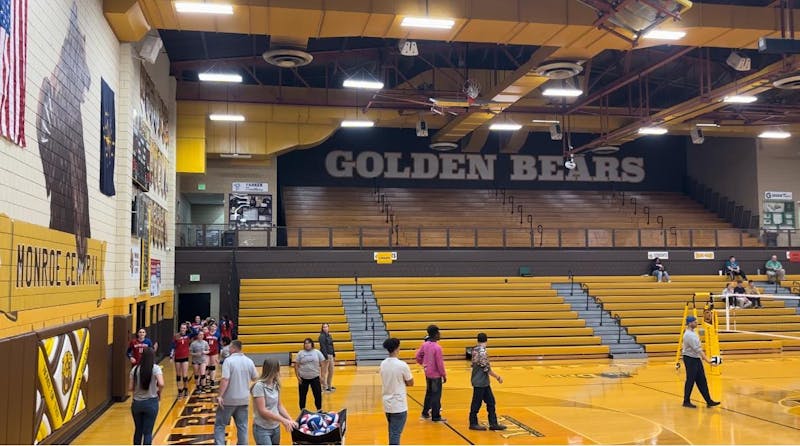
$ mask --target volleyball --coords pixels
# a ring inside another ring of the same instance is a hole
[[[722,364],[722,360],[721,356],[712,356],[710,362],[713,366],[714,365],[718,366]]]

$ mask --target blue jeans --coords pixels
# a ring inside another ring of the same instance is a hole
[[[159,401],[157,397],[145,400],[133,400],[131,408],[131,411],[134,422],[135,428],[133,440],[133,445],[148,445],[152,444],[152,434],[159,407]]]
[[[237,433],[237,445],[248,445],[248,405],[236,406],[225,405],[224,407],[217,407],[214,430],[214,437],[216,445],[225,445],[225,429],[229,424],[232,416],[235,422]]]
[[[280,425],[274,428],[270,429],[264,428],[256,424],[253,424],[253,430],[255,441],[257,445],[280,445]]]
[[[389,445],[400,445],[400,437],[407,420],[407,410],[406,412],[394,413],[385,413],[388,422],[389,440]]]
[[[496,414],[496,402],[490,386],[484,387],[473,387],[473,394],[469,416],[469,422],[471,426],[478,425],[478,413],[481,407],[482,403],[486,403],[489,422],[490,426],[494,426],[498,425],[498,422]]]
[[[670,280],[670,277],[666,270],[657,270],[653,271],[653,276],[656,276],[658,282],[662,282],[662,278],[668,281]]]
[[[426,390],[423,407],[423,416],[425,416],[429,410],[431,411],[430,415],[432,420],[437,421],[441,419],[441,413],[440,415],[441,406],[442,388],[443,382],[442,378],[426,378]]]

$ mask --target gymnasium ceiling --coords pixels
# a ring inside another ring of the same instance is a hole
[[[800,2],[793,0],[697,0],[675,20],[667,16],[657,28],[684,30],[687,36],[667,46],[664,41],[626,40],[612,23],[613,11],[600,12],[608,0],[232,0],[235,13],[230,16],[176,14],[173,2],[165,0],[106,0],[107,17],[122,41],[127,28],[109,15],[109,10],[124,10],[124,4],[139,8],[149,27],[158,31],[171,62],[171,72],[178,80],[177,95],[182,104],[204,104],[203,111],[224,104],[257,113],[263,103],[274,117],[284,106],[305,107],[305,121],[334,124],[344,117],[367,116],[379,126],[412,126],[422,117],[434,130],[432,140],[456,142],[476,131],[485,133],[488,123],[500,120],[524,124],[527,131],[548,131],[547,126],[532,124],[531,119],[560,119],[567,130],[597,134],[591,146],[576,148],[579,152],[599,145],[618,144],[637,138],[636,130],[643,125],[658,124],[685,135],[696,122],[721,124],[704,130],[710,135],[753,136],[766,128],[800,132],[800,90],[773,89],[772,81],[798,73],[800,60],[793,56],[760,53],[755,49],[760,36],[781,37],[781,14],[787,38],[794,19],[800,24]],[[580,61],[584,71],[569,81],[585,91],[578,99],[545,98],[540,87],[557,82],[536,75],[533,69],[544,63],[563,60]],[[303,46],[315,59],[308,65],[290,69],[269,65],[261,53],[287,42]],[[408,30],[399,26],[404,16],[452,17],[457,24],[450,30]],[[341,82],[352,76],[380,79],[385,87],[378,92],[344,89]],[[198,72],[235,72],[243,76],[242,85],[198,82]],[[751,59],[750,71],[733,70],[725,61],[733,50]],[[463,86],[470,79],[480,84],[479,106],[467,106]],[[732,94],[757,94],[758,101],[751,104],[724,104],[721,98]],[[420,55],[411,57],[401,55],[397,45],[404,39],[416,41]],[[656,0],[613,0],[614,8],[660,2]],[[492,101],[499,95],[511,94],[514,100]],[[432,108],[431,97],[445,105]],[[667,5],[684,3],[666,0]]]

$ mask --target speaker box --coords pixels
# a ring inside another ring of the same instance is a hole
[[[416,131],[416,135],[419,137],[427,137],[428,135],[428,128],[427,123],[423,120],[421,120],[417,122]]]
[[[158,37],[154,36],[146,36],[143,41],[139,51],[139,55],[146,61],[151,64],[155,64],[163,44],[162,40]]]
[[[563,136],[563,134],[561,126],[559,123],[555,123],[550,126],[550,131],[551,139],[554,140],[562,140]]]
[[[690,131],[690,133],[691,139],[694,144],[702,144],[704,141],[704,137],[703,130],[697,127],[693,127]]]

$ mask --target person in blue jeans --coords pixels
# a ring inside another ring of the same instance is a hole
[[[139,361],[132,369],[130,373],[130,383],[129,388],[133,393],[131,411],[135,427],[133,439],[133,445],[152,445],[152,434],[159,407],[160,392],[164,387],[163,373],[160,366],[156,365],[154,352],[152,348],[148,347],[142,350]]]
[[[254,407],[254,416],[253,427],[254,437],[257,445],[280,445],[280,428],[282,424],[289,433],[299,426],[291,417],[280,399],[280,365],[277,360],[269,358],[263,361],[261,377],[256,381],[251,390]]]
[[[389,357],[383,360],[380,366],[380,372],[382,383],[382,400],[388,424],[389,445],[399,445],[401,434],[407,420],[408,409],[406,388],[413,385],[413,378],[409,367],[407,363],[399,359],[400,340],[396,338],[388,338],[383,343],[383,347],[389,352]]]
[[[225,445],[225,429],[229,424],[232,416],[235,422],[237,433],[237,444],[242,445],[248,444],[248,417],[250,393],[250,382],[256,380],[259,376],[253,361],[242,353],[242,343],[238,340],[233,340],[229,347],[231,355],[226,359],[222,366],[222,378],[220,382],[214,430],[214,437],[216,445]]]

